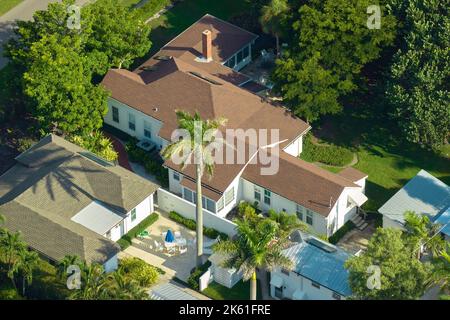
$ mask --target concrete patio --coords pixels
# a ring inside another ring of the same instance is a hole
[[[337,245],[345,250],[350,253],[355,254],[362,250],[363,252],[367,247],[368,243],[371,237],[375,231],[374,220],[368,221],[368,225],[365,229],[361,231],[356,228],[351,230],[340,239]]]
[[[191,271],[196,265],[195,245],[195,232],[179,224],[168,218],[168,213],[157,211],[160,216],[158,220],[146,229],[150,235],[142,239],[133,239],[133,244],[121,253],[124,256],[132,256],[140,258],[150,264],[158,267],[164,270],[168,278],[176,277],[186,282]],[[172,232],[179,231],[181,236],[187,240],[187,252],[181,254],[177,253],[172,255],[156,250],[155,241],[164,245],[164,240],[162,236],[162,232],[166,232],[170,229]],[[211,241],[211,239],[204,237],[205,242]]]

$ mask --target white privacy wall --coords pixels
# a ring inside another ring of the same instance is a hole
[[[301,135],[290,144],[283,149],[283,151],[295,157],[299,156],[300,155],[302,151],[303,135]]]
[[[170,192],[160,188],[158,191],[158,207],[167,212],[174,211],[186,218],[196,220],[196,206],[182,198]],[[226,219],[220,217],[206,210],[203,210],[203,218],[204,226],[212,228],[227,234],[231,237],[236,234],[236,225],[232,222]]]
[[[168,142],[164,139],[159,136],[159,132],[162,126],[162,122],[154,118],[128,106],[110,97],[108,100],[108,111],[104,118],[104,122],[111,126],[116,128],[126,133],[139,139],[144,139],[144,120],[148,122],[151,127],[151,140],[160,146],[164,147]],[[130,113],[135,116],[135,131],[129,129],[128,122]],[[111,106],[117,107],[119,112],[119,123],[113,121],[112,110]]]

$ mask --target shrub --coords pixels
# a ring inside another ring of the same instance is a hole
[[[104,159],[109,161],[113,161],[117,160],[118,156],[117,152],[115,151],[111,140],[105,136],[100,131],[96,131],[86,136],[80,136],[76,135],[69,137],[69,141],[83,148],[88,150]]]
[[[211,266],[211,263],[208,259],[208,261],[199,267],[194,268],[189,277],[187,281],[188,286],[195,290],[199,290],[199,279],[204,272]]]
[[[153,212],[153,213],[143,220],[120,239],[117,242],[123,251],[125,249],[132,244],[132,239],[134,238],[141,232],[158,220],[159,216],[156,212]]]
[[[328,240],[330,243],[335,244],[348,232],[354,228],[355,228],[355,224],[351,221],[347,221],[344,225],[333,234]]]
[[[336,166],[343,166],[348,165],[352,161],[353,157],[353,153],[349,150],[343,147],[338,146],[334,145],[318,145],[314,144],[311,140],[311,135],[309,134],[305,136],[303,147],[303,151],[301,155],[302,159],[309,162],[318,162],[329,165]]]
[[[169,212],[169,218],[185,226],[189,229],[192,230],[196,230],[196,221],[191,219],[186,218],[174,211]],[[212,239],[216,239],[220,235],[220,239],[224,240],[228,239],[228,235],[213,228],[205,227],[203,227],[203,231],[204,235]]]
[[[37,141],[32,138],[24,137],[25,138],[21,138],[17,139],[17,150],[22,153],[23,152],[29,149],[32,145],[36,143]]]
[[[139,258],[134,257],[132,258],[125,258],[121,260],[120,259],[119,270],[124,272],[125,276],[131,280],[136,280],[139,284],[139,285],[144,287],[148,287],[157,282],[160,273],[157,268],[153,266],[148,264]]]

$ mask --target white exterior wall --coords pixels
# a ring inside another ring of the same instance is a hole
[[[167,212],[174,211],[183,216],[189,219],[196,220],[196,206],[192,203],[170,192],[160,188],[158,191],[158,207]],[[203,212],[204,226],[212,228],[227,234],[231,237],[236,234],[236,225],[232,222],[208,211],[204,209]]]
[[[297,139],[292,142],[287,146],[283,149],[283,151],[295,157],[296,157],[300,155],[302,151],[303,135],[300,135]]]
[[[345,188],[336,202],[330,213],[327,218],[327,230],[329,231],[324,233],[330,236],[345,224],[349,220],[356,214],[357,210],[356,205],[352,205],[348,207],[347,206],[348,199],[349,193],[350,188]],[[335,221],[334,228],[333,227],[333,220]]]
[[[143,220],[151,214],[154,210],[153,194],[152,194],[135,207],[136,209],[136,219],[133,221],[131,221],[131,211],[127,213],[126,217],[120,223],[115,226],[110,230],[111,234],[110,240],[114,241],[119,240],[122,236],[128,232]],[[102,236],[106,236],[106,234]]]
[[[180,177],[180,180],[178,181],[173,178],[173,175],[175,171],[169,168],[168,167],[169,181],[169,190],[174,193],[178,195],[182,195],[182,189],[181,182],[183,178],[183,174],[179,173]]]
[[[335,300],[333,297],[333,291],[321,285],[320,289],[312,286],[312,281],[294,272],[290,272],[289,276],[282,273],[280,269],[278,268],[271,272],[271,276],[276,275],[283,279],[283,297],[290,299],[293,299],[294,292],[298,289],[302,291],[306,294],[305,300]],[[278,299],[275,295],[275,288],[272,284],[270,287],[270,293],[273,298]],[[341,296],[341,300],[345,300],[345,296]]]
[[[271,205],[269,206],[264,203],[264,188],[258,186],[242,178],[242,199],[252,204],[253,204],[255,200],[254,195],[254,186],[258,187],[261,191],[262,200],[260,204],[260,209],[266,212],[270,209],[273,209],[278,212],[284,209],[288,213],[296,214],[296,203],[281,196],[271,191]],[[327,221],[325,217],[317,213],[313,213],[313,224],[311,227],[316,233],[321,234],[327,234]],[[304,221],[306,224],[306,213],[304,213]]]
[[[169,142],[159,136],[159,132],[162,126],[162,122],[135,109],[112,98],[108,98],[108,111],[104,118],[105,123],[139,139],[147,138],[144,135],[144,120],[150,124],[151,128],[151,140],[159,146],[164,147]],[[129,129],[128,122],[129,118],[128,117],[129,112],[135,116],[135,131]],[[112,106],[117,107],[119,112],[119,123],[113,121],[112,112]]]
[[[104,269],[106,273],[112,272],[118,268],[118,259],[117,255],[115,255],[112,257],[107,261],[103,264]]]

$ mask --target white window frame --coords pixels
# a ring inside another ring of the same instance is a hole
[[[314,222],[314,212],[308,209],[306,209],[306,223],[312,226],[313,226]],[[309,217],[311,221],[311,222],[308,221]]]
[[[151,127],[150,123],[148,121],[144,120],[144,136],[149,139],[151,139],[152,138]],[[148,133],[150,135],[147,135],[147,131]]]
[[[136,118],[134,114],[132,113],[128,113],[128,129],[134,131],[136,131]]]
[[[120,123],[120,119],[119,108],[115,106],[111,106],[112,108],[111,107],[112,113],[112,118],[113,122]],[[115,112],[117,116],[117,119],[115,119]]]
[[[267,189],[264,189],[264,204],[268,205],[269,207],[271,204],[271,191]]]
[[[135,221],[137,217],[137,213],[136,208],[133,208],[130,213],[131,222],[134,222]],[[133,217],[134,214],[134,219]]]

